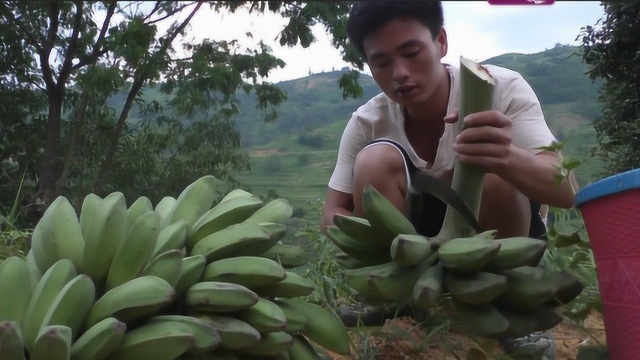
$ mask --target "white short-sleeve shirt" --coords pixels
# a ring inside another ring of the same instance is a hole
[[[444,180],[450,178],[454,163],[453,143],[455,135],[454,124],[445,124],[444,133],[440,139],[434,163],[430,164],[419,157],[411,145],[404,131],[405,118],[402,106],[387,97],[384,93],[380,93],[359,108],[353,113],[344,130],[339,147],[336,165],[328,184],[330,188],[341,192],[352,193],[353,175],[352,171],[356,155],[373,140],[386,138],[399,143],[407,152],[412,162],[416,167]],[[533,90],[518,72],[492,65],[484,65],[495,81],[493,108],[503,113],[512,120],[512,144],[536,154],[539,147],[551,145],[556,139],[546,123],[539,101]],[[447,113],[451,113],[455,108],[459,107],[459,68],[446,64],[451,80],[451,85]]]

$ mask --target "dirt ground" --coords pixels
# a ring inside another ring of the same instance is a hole
[[[452,333],[445,334],[444,331],[432,330],[433,336],[428,337],[429,329],[419,329],[415,321],[409,318],[398,318],[392,320],[388,320],[384,327],[375,332],[369,333],[362,331],[352,331],[351,335],[355,344],[362,347],[354,350],[351,356],[332,355],[333,360],[357,360],[361,359],[394,360],[419,360],[466,359],[465,352],[474,346],[474,341],[458,334]],[[556,347],[556,360],[576,360],[579,347],[606,344],[603,321],[600,314],[591,314],[582,326],[571,324],[565,321],[549,331],[553,336]],[[502,353],[494,342],[486,342],[487,347],[495,346],[495,350],[490,354],[496,357]],[[355,356],[365,352],[365,346],[369,349],[366,356],[362,357]]]

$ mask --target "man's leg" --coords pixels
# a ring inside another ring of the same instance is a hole
[[[378,142],[369,145],[360,151],[357,156],[354,166],[354,178],[353,195],[354,199],[355,215],[364,217],[362,202],[362,192],[365,185],[370,184],[374,186],[377,190],[391,201],[391,202],[407,216],[407,207],[405,201],[405,196],[407,189],[407,176],[408,172],[404,157],[399,148],[388,142]]]
[[[531,211],[529,199],[527,198],[510,184],[494,174],[486,174],[484,180],[482,197],[479,218],[480,227],[484,230],[498,230],[496,237],[501,238],[519,236],[528,236],[531,222]]]

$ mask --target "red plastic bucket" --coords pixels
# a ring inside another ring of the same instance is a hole
[[[640,168],[597,181],[583,188],[576,194],[576,205],[580,209],[593,252],[596,264],[600,294],[603,305],[603,315],[609,360],[640,359]]]

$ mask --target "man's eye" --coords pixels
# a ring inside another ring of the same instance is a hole
[[[387,66],[390,62],[388,61],[380,61],[375,63],[375,67],[379,68],[383,68]]]
[[[417,49],[415,50],[406,52],[404,55],[407,58],[412,58],[418,55],[420,51],[421,50]]]

